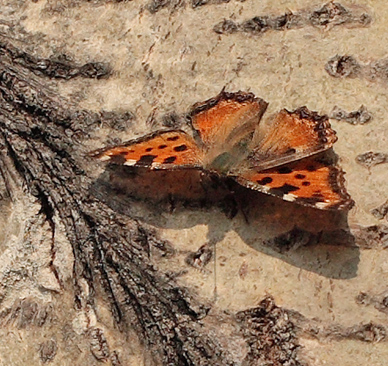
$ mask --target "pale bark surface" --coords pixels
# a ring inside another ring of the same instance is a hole
[[[387,143],[388,68],[385,25],[388,20],[388,9],[384,1],[351,1],[342,4],[292,0],[283,2],[228,1],[23,1],[0,1],[0,365],[97,365],[103,362],[112,365],[387,365],[388,304]],[[282,108],[295,109],[303,105],[331,116],[339,138],[334,149],[346,174],[348,190],[357,203],[350,213],[326,212],[299,206],[193,172],[148,172],[103,166],[86,156],[91,150],[142,135],[165,126],[187,129],[185,116],[191,105],[217,95],[225,85],[228,91],[249,90],[270,103],[268,116]]]

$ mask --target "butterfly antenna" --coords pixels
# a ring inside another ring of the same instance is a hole
[[[243,206],[242,205],[240,200],[236,200],[237,202],[238,210],[242,213],[244,220],[245,221],[247,225],[249,225],[249,221],[248,216]]]

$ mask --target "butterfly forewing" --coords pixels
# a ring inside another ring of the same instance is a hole
[[[235,178],[239,183],[252,189],[260,191],[293,202],[322,209],[348,209],[352,207],[353,202],[344,187],[344,182],[343,173],[338,167],[334,166],[329,163],[313,157],[304,159],[296,162],[268,169],[263,171],[259,171],[252,169],[242,172]]]
[[[198,133],[205,146],[212,148],[220,147],[225,144],[233,144],[239,139],[243,138],[247,135],[252,134],[260,120],[267,107],[267,103],[263,100],[254,96],[253,94],[244,92],[232,93],[221,92],[217,97],[208,100],[204,102],[195,104],[192,109],[190,115],[193,127]]]
[[[92,152],[90,155],[104,161],[131,166],[147,167],[153,169],[164,169],[194,167],[201,167],[203,163],[203,152],[197,145],[192,137],[184,132],[179,130],[175,131],[162,131],[153,133],[145,136],[139,139],[130,141],[125,144],[99,150]]]

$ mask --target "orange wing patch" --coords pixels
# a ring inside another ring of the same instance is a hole
[[[298,203],[304,205],[322,209],[351,209],[353,202],[344,187],[344,182],[343,173],[338,167],[316,160],[310,158],[301,160],[294,163],[273,168],[259,172],[253,169],[244,172],[235,178],[239,183],[250,188],[275,196],[279,197],[285,200]]]
[[[285,110],[279,112],[265,134],[259,127],[254,138],[255,147],[249,158],[251,165],[261,169],[265,169],[301,159],[313,155],[331,148],[337,140],[335,132],[331,127],[327,116],[321,116],[314,112],[309,111],[305,106],[292,112]]]
[[[115,164],[121,164],[130,166],[147,167],[153,169],[166,169],[190,167],[202,167],[203,152],[199,149],[192,137],[188,135],[183,131],[176,130],[172,131],[157,132],[147,135],[139,139],[130,141],[125,144],[92,152],[90,155],[104,161],[108,161]]]
[[[190,115],[193,127],[198,133],[204,144],[207,146],[221,145],[225,143],[234,144],[233,141],[238,140],[253,132],[260,120],[268,105],[264,100],[255,97],[253,94],[241,92],[235,93],[227,93],[223,91],[216,97],[208,100],[204,102],[195,104],[192,109]]]

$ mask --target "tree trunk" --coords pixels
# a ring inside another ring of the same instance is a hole
[[[164,51],[158,48],[159,59],[152,56],[152,46],[142,53],[134,46],[133,75],[140,74],[144,81],[145,107],[136,94],[137,112],[110,112],[81,109],[75,93],[69,98],[59,85],[74,82],[77,87],[104,84],[109,92],[109,82],[116,77],[118,64],[103,62],[76,63],[64,56],[48,59],[34,55],[28,47],[15,46],[19,41],[4,38],[0,39],[0,203],[1,209],[0,238],[2,248],[0,321],[3,327],[0,364],[15,365],[26,364],[91,365],[103,362],[118,365],[315,365],[314,359],[331,360],[324,350],[341,340],[345,346],[335,350],[339,354],[358,341],[362,360],[367,360],[365,342],[374,342],[379,363],[385,353],[376,343],[386,340],[387,312],[385,278],[379,278],[379,284],[368,287],[368,272],[387,241],[388,229],[382,222],[386,213],[385,206],[377,210],[377,219],[337,212],[323,212],[294,205],[192,172],[155,173],[119,168],[104,169],[86,154],[93,149],[130,134],[148,129],[154,124],[178,128],[185,123],[184,107],[172,112],[158,102],[159,90],[174,90],[176,81],[155,74]],[[160,37],[147,32],[166,18],[160,20],[160,10],[175,20],[190,12],[192,26],[203,16],[207,30],[197,30],[205,39],[207,32],[237,37],[279,37],[277,30],[295,29],[315,33],[313,26],[366,26],[371,18],[333,4],[322,8],[298,10],[282,27],[277,14],[264,17],[265,23],[254,20],[214,25],[204,9],[193,15],[194,8],[208,5],[211,10],[218,2],[153,2],[139,9],[132,3],[100,4],[98,14],[104,10],[116,14],[130,8],[132,26],[146,16],[149,23],[143,30],[143,37]],[[196,68],[205,66],[201,47],[190,35],[187,41],[197,46],[183,45],[179,52],[191,65],[187,79],[180,82],[181,87],[199,75]],[[226,84],[239,85],[234,81],[247,64],[240,60],[229,79],[216,86],[219,90]],[[61,2],[49,2],[39,11],[42,18],[61,8]],[[350,77],[367,78],[373,65],[358,66]],[[15,21],[8,33],[28,40],[19,20]],[[24,8],[9,2],[20,16],[37,10],[38,2]],[[88,10],[90,3],[76,2],[69,19],[77,19],[77,7]],[[167,41],[170,31],[180,40],[173,21],[162,33]],[[347,152],[351,140],[338,147],[346,162],[351,153]],[[366,269],[359,270],[360,253],[365,253]],[[347,308],[360,310],[352,319],[346,318]],[[339,138],[345,140],[346,128],[339,124]],[[228,44],[220,54],[228,64]],[[349,169],[365,169],[354,160]],[[360,270],[362,283],[353,284]],[[384,251],[376,267],[381,266],[386,255]],[[200,81],[211,74],[203,69]],[[295,281],[301,281],[301,291],[294,287]],[[337,69],[331,68],[329,75],[336,77]],[[247,42],[259,42],[260,38],[248,38]],[[370,314],[363,314],[366,306],[372,309]],[[244,7],[236,2],[229,9]],[[176,52],[173,41],[168,52]],[[141,125],[148,112],[148,124]],[[269,75],[276,67],[264,69]],[[330,21],[322,24],[325,14]],[[346,365],[355,360],[348,356]],[[361,200],[360,207],[370,207]],[[381,203],[387,198],[378,194]],[[61,23],[61,14],[54,17]],[[209,231],[203,234],[205,223]]]

